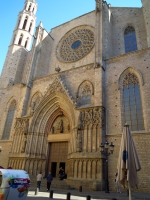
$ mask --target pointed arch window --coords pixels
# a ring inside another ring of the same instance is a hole
[[[21,45],[23,37],[23,35],[21,33],[19,40],[18,45]]]
[[[17,101],[13,100],[10,105],[9,108],[7,115],[6,121],[5,124],[3,133],[2,140],[9,140],[11,130],[13,121],[16,108],[16,102]]]
[[[144,125],[143,114],[142,110],[141,99],[139,83],[138,79],[133,73],[130,73],[126,74],[123,80],[123,93],[124,111],[124,123],[125,123],[129,124],[132,131],[143,130],[144,130]]]
[[[137,49],[137,44],[135,30],[132,26],[128,26],[125,30],[124,35],[125,50],[125,53],[132,52],[132,51],[136,51]]]
[[[26,17],[24,21],[23,28],[21,29],[25,29],[27,24],[28,17],[26,15]]]
[[[27,48],[29,38],[27,38],[25,42],[25,48]]]
[[[31,2],[28,9],[29,12],[31,8]]]
[[[21,16],[18,21],[18,27],[17,25],[18,29],[20,24],[21,18]]]
[[[29,33],[31,31],[33,22],[32,20],[29,27]]]
[[[34,8],[35,10],[34,6],[32,12],[34,12]]]
[[[94,93],[93,87],[92,83],[88,81],[83,81],[85,82],[82,82],[78,89],[77,97],[77,101],[79,106],[89,104],[93,103],[92,102],[92,96]]]

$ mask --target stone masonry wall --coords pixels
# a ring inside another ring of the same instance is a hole
[[[136,188],[132,191],[137,192],[149,192],[150,174],[149,167],[150,169],[150,159],[149,155],[150,153],[149,147],[150,143],[150,133],[132,133],[132,135],[135,145],[137,151],[141,166],[142,169],[138,172],[139,184],[137,190]],[[107,137],[109,142],[113,141],[114,145],[115,145],[113,154],[109,156],[108,161],[108,167],[109,165],[108,174],[110,190],[116,191],[115,174],[117,170],[117,165],[120,147],[121,139],[121,134],[113,135],[114,136],[108,135],[108,137]],[[124,191],[126,190],[121,186],[121,190]]]

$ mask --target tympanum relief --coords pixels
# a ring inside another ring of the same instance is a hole
[[[55,120],[51,128],[50,133],[51,134],[61,134],[65,133],[66,134],[70,132],[70,125],[68,120],[63,114],[62,116],[58,116]]]

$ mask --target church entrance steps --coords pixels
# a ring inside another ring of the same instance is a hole
[[[67,185],[66,180],[59,180],[58,178],[54,178],[51,185],[51,188],[65,189],[69,189],[71,188]],[[37,183],[36,178],[37,177],[30,176],[31,185],[30,186],[30,190],[35,190],[36,188]],[[46,178],[44,178],[41,183],[41,190],[45,190],[46,192],[47,186],[47,182]]]

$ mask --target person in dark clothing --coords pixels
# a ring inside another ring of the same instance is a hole
[[[67,178],[67,174],[63,171],[63,173],[61,177],[60,176],[60,180],[62,180]]]
[[[50,171],[47,177],[47,191],[51,190],[50,189],[50,186],[53,179],[51,172]]]
[[[59,177],[60,179],[64,171],[62,167],[60,167],[59,172]]]

